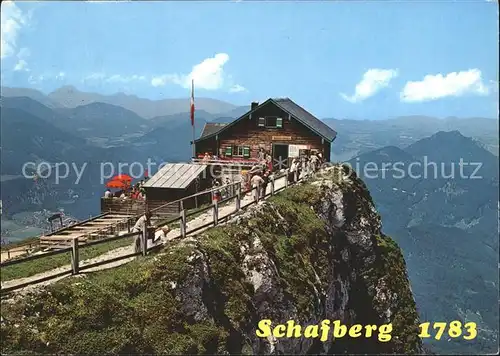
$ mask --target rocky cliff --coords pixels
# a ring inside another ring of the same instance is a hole
[[[38,353],[90,353],[94,354],[147,353],[303,354],[308,353],[421,353],[422,349],[418,333],[418,316],[406,272],[405,262],[398,246],[381,231],[380,220],[366,186],[353,173],[347,178],[346,167],[335,166],[306,183],[288,189],[235,217],[226,225],[211,229],[187,241],[174,242],[158,255],[138,260],[121,267],[80,278],[71,278],[33,294],[2,302],[2,348],[6,351],[30,351]],[[256,334],[258,322],[263,319],[271,319],[274,325],[292,320],[299,325],[320,324],[323,319],[338,320],[345,325],[392,324],[392,339],[382,343],[376,337],[330,338],[325,342],[311,338],[259,338]]]

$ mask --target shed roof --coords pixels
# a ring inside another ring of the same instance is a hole
[[[297,104],[288,98],[270,98],[264,102],[235,120],[228,124],[223,124],[223,126],[215,127],[210,127],[207,132],[203,131],[202,135],[195,142],[201,141],[207,138],[211,137],[243,119],[252,113],[265,105],[272,103],[282,109],[311,130],[331,143],[336,138],[337,132],[330,127]]]
[[[192,164],[180,163],[178,164],[167,164],[163,167],[152,177],[144,184],[144,188],[155,188],[178,189],[186,189],[207,167],[207,165],[199,164]]]

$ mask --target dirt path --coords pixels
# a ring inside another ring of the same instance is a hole
[[[13,280],[6,281],[1,283],[1,288],[7,288],[57,274],[71,269],[71,265],[69,264],[48,271],[27,277]],[[129,254],[134,253],[134,247],[132,243],[131,245],[111,250],[103,254],[91,259],[80,261],[80,267]],[[211,209],[206,212],[196,217],[191,220],[187,221],[187,231],[188,231],[213,221],[213,213]],[[135,257],[129,258],[91,268],[81,272],[80,276],[84,275],[87,273],[116,267],[132,261]],[[70,275],[70,274],[54,278],[47,281],[27,286],[16,291],[16,293],[25,293],[36,288],[53,283]],[[231,203],[219,208],[219,220],[235,212],[235,203]],[[180,235],[180,229],[176,228],[169,232],[166,238],[157,242],[157,244],[164,244]],[[240,205],[243,208],[253,200],[253,196],[250,193],[242,197]],[[285,177],[275,180],[275,190],[282,188],[285,184]],[[203,231],[210,228],[211,226],[199,230],[192,235],[198,234]],[[153,242],[148,239],[148,248],[154,246]],[[270,193],[270,184],[267,188],[267,193]]]

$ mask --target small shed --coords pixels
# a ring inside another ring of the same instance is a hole
[[[146,195],[146,200],[147,208],[152,210],[166,204],[186,197],[209,188],[210,184],[210,180],[207,170],[208,166],[203,164],[195,164],[179,163],[177,164],[166,164],[153,176],[143,185]],[[169,205],[169,206],[157,212],[161,215],[178,215],[180,211],[180,203]],[[190,199],[184,202],[184,209],[195,208],[199,201],[194,199]]]

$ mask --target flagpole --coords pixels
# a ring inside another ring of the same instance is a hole
[[[194,160],[196,158],[195,145],[195,130],[194,111],[194,79],[192,79],[192,87],[191,100],[192,100],[191,104],[191,108],[192,132],[192,156]]]

